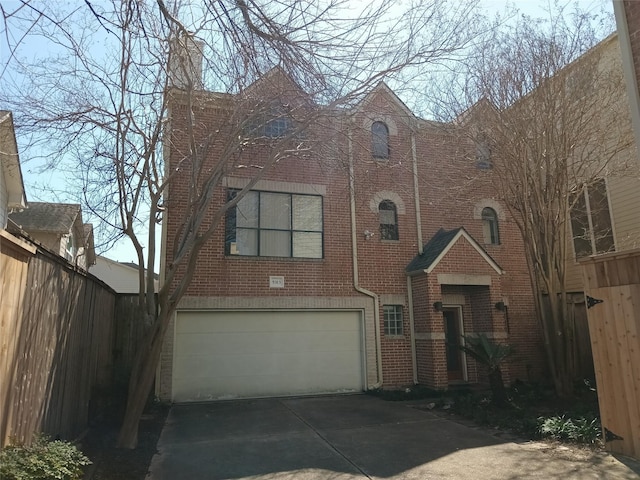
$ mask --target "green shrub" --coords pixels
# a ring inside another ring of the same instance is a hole
[[[9,445],[0,450],[0,479],[5,480],[47,480],[51,479],[64,480],[76,480],[82,478],[83,474],[82,468],[92,463],[71,443],[57,440],[52,441],[45,436],[38,436],[30,446],[22,445]]]
[[[597,442],[601,435],[601,427],[597,418],[590,418],[581,417],[573,419],[568,417],[562,416],[555,416],[546,418],[542,417],[539,418],[539,433],[543,436],[550,437],[559,440],[567,440],[582,443],[587,443],[592,444]]]

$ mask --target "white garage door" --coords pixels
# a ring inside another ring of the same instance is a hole
[[[179,312],[177,316],[173,372],[173,401],[181,402],[233,398],[362,391],[364,374],[362,349],[363,339],[361,316],[358,312],[269,311],[265,312]]]

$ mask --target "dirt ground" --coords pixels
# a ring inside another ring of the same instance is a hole
[[[86,471],[84,480],[144,480],[152,457],[156,452],[156,446],[170,407],[165,405],[153,404],[148,407],[140,422],[138,448],[131,450],[115,448],[116,440],[120,423],[121,415],[114,413],[107,414],[100,419],[90,428],[89,432],[82,441],[80,447],[83,452],[93,463]]]

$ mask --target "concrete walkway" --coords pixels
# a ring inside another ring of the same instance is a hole
[[[606,454],[576,453],[575,449],[553,447],[541,442],[513,442],[490,435],[482,430],[465,426],[402,403],[384,401],[365,395],[351,396],[250,400],[173,406],[158,444],[159,453],[152,459],[148,480],[281,479],[448,479],[465,480],[538,478],[543,479],[640,479],[640,463],[616,458]]]

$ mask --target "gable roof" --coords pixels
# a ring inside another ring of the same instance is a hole
[[[492,268],[499,274],[504,274],[503,270],[479,244],[468,233],[463,227],[447,231],[442,228],[434,235],[424,247],[422,254],[417,256],[407,265],[406,270],[407,273],[423,271],[428,274],[432,272],[444,257],[460,238],[465,238],[468,242],[480,255],[488,264]]]
[[[19,158],[12,113],[4,110],[0,110],[0,164],[7,189],[8,199],[8,208],[24,208],[27,203]]]
[[[275,89],[275,93],[280,94],[282,91],[295,92],[307,98],[307,95],[297,82],[280,66],[276,66],[267,71],[267,72],[245,88],[242,94],[245,96],[250,97],[257,93],[258,97],[263,95],[265,90]]]
[[[81,206],[77,204],[47,203],[42,202],[30,202],[28,209],[10,214],[11,220],[17,224],[24,230],[28,232],[42,232],[60,234],[68,234],[72,229],[77,219],[81,217]]]
[[[354,109],[354,113],[364,110],[366,106],[377,94],[382,93],[392,100],[392,101],[408,118],[412,119],[419,120],[415,115],[390,87],[383,81],[381,81],[358,103]]]

